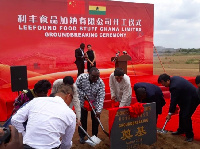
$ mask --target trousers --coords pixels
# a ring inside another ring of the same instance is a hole
[[[97,136],[98,134],[98,129],[99,123],[95,116],[94,112],[92,110],[91,112],[92,126],[92,135],[93,135]],[[82,126],[85,131],[87,131],[87,123],[88,111],[82,108],[81,109],[81,120]],[[78,132],[80,137],[83,138],[87,135],[79,128],[78,127]]]

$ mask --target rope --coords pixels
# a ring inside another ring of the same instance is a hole
[[[131,61],[132,68],[135,76],[136,76],[136,74],[135,69],[133,65],[133,62]]]
[[[159,60],[164,72],[165,73],[166,73],[165,69],[160,58],[158,53],[156,47],[154,46],[155,51]]]

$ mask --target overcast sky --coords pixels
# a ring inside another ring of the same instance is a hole
[[[154,4],[154,45],[157,46],[163,46],[169,48],[200,48],[200,0],[120,0],[123,1],[141,3],[149,3]]]

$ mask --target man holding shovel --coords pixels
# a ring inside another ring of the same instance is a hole
[[[105,96],[105,86],[103,81],[100,77],[100,73],[98,69],[96,67],[92,67],[89,72],[89,74],[83,73],[85,74],[82,74],[77,78],[76,83],[78,91],[81,107],[81,123],[84,130],[87,131],[87,121],[88,111],[91,111],[92,125],[92,135],[93,135],[97,136],[99,123],[96,117],[100,118],[100,116],[103,106],[103,104]],[[80,143],[83,144],[85,143],[84,136],[85,138],[85,134],[79,127],[78,130],[80,138]],[[90,107],[89,103],[86,101],[89,101],[94,107],[96,114],[88,108],[86,107]]]
[[[196,88],[188,81],[183,78],[178,76],[170,77],[169,75],[165,74],[161,74],[158,79],[158,83],[160,83],[164,86],[169,88],[171,94],[171,98],[169,112],[166,118],[166,119],[170,120],[171,119],[171,115],[175,113],[177,103],[180,108],[179,117],[179,127],[176,132],[173,132],[172,135],[175,135],[186,134],[186,138],[185,141],[192,142],[193,140],[194,134],[192,128],[192,122],[191,118],[197,107],[199,103],[198,96],[196,90]]]

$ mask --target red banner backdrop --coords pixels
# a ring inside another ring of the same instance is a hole
[[[114,57],[119,50],[121,53],[125,50],[132,57],[132,61],[128,61],[128,75],[153,75],[153,33],[154,11],[154,4],[148,4],[131,3],[123,2],[118,2],[103,0],[94,1],[88,0],[22,0],[18,1],[14,0],[1,0],[0,3],[0,74],[0,103],[5,107],[0,107],[0,111],[11,111],[12,107],[13,101],[17,94],[11,93],[10,66],[27,65],[28,83],[30,89],[39,79],[49,79],[52,83],[55,79],[70,75],[76,78],[77,70],[75,63],[75,50],[79,47],[80,43],[91,44],[96,56],[97,66],[100,70],[102,78],[108,76],[113,72],[114,64],[111,60],[111,57]],[[10,110],[5,108],[10,105]]]
[[[1,0],[0,5],[0,35],[0,88],[9,87],[10,79],[10,66],[21,65],[27,65],[29,81],[34,78],[35,81],[40,79],[42,75],[54,79],[62,76],[57,72],[71,72],[70,75],[76,76],[76,65],[74,64],[75,58],[74,50],[79,47],[80,43],[91,44],[96,53],[97,61],[97,67],[103,69],[101,74],[110,74],[114,64],[110,61],[111,57],[115,56],[116,52],[125,50],[132,58],[132,62],[129,62],[128,71],[129,74],[133,74],[133,67],[136,75],[151,75],[153,71],[152,67],[153,51],[153,34],[154,6],[151,4],[144,4],[121,2],[106,1],[72,0],[34,0],[22,0],[18,1],[14,0]]]

